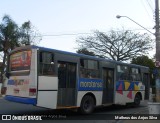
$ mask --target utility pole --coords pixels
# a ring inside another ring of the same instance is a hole
[[[160,24],[159,19],[159,0],[155,0],[155,23],[156,23],[155,27],[155,31],[156,45],[156,64],[159,64],[155,66],[159,67],[158,68],[157,67],[158,71],[160,71],[159,66],[160,68],[160,27],[159,22]],[[160,102],[160,86],[159,88],[160,84],[160,77],[159,73],[156,77],[156,84],[155,82],[156,89],[155,87],[156,90],[156,94],[155,92],[156,96],[156,102]]]
[[[156,22],[155,31],[156,45],[156,61],[159,61],[160,63],[160,31],[159,26],[160,28],[159,21],[159,0],[155,0],[155,24]]]

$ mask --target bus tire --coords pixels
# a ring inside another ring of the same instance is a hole
[[[81,102],[80,109],[80,113],[83,114],[89,114],[93,112],[95,107],[95,102],[93,97],[89,95],[85,95],[82,100]]]
[[[134,99],[134,106],[139,106],[140,104],[141,98],[139,94],[136,94],[135,98]]]

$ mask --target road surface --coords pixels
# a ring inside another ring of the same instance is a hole
[[[23,104],[12,102],[7,101],[2,98],[0,98],[0,114],[3,115],[16,115],[21,116],[25,115],[30,116],[41,116],[45,119],[55,120],[56,122],[60,123],[64,122],[67,123],[66,121],[68,121],[72,122],[76,120],[76,123],[89,123],[87,122],[93,123],[97,122],[102,123],[122,123],[131,122],[135,123],[135,120],[131,121],[129,120],[125,120],[115,119],[115,116],[124,116],[130,114],[135,114],[133,115],[140,114],[149,114],[148,103],[147,101],[142,102],[140,106],[139,107],[123,106],[113,106],[99,107],[90,115],[82,115],[76,112],[69,110],[54,110],[38,107],[33,106],[31,105]],[[155,119],[154,122],[157,122]],[[136,122],[137,123],[138,123],[137,119]],[[139,121],[142,122],[142,120]],[[144,120],[144,121],[148,122],[145,120]],[[151,121],[150,119],[149,121]]]

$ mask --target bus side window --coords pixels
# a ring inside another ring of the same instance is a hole
[[[79,75],[83,78],[99,78],[99,72],[98,61],[92,60],[88,60],[80,59],[80,74],[82,75]]]
[[[141,78],[140,69],[136,68],[131,68],[130,76],[132,81],[141,81]]]
[[[127,66],[121,65],[117,65],[117,80],[128,80],[129,78],[129,70]]]
[[[43,75],[54,75],[55,73],[55,72],[54,57],[52,53],[46,52],[41,52],[40,55],[40,74]]]

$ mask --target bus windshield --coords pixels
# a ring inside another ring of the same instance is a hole
[[[30,70],[31,62],[31,50],[26,50],[28,51],[22,51],[16,52],[12,54],[11,53],[10,60],[10,70],[11,72],[22,71],[29,71]]]

